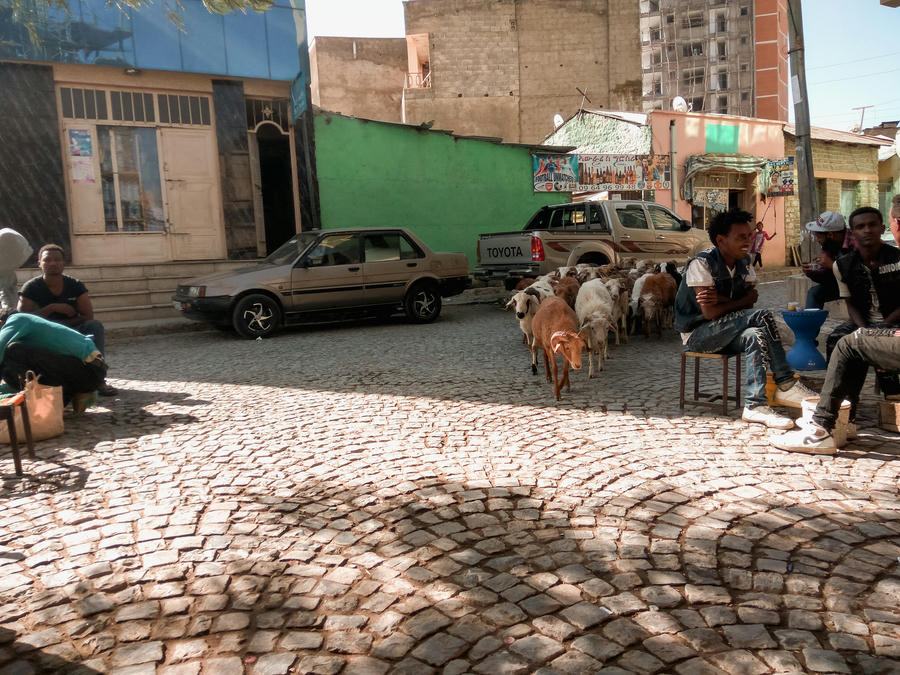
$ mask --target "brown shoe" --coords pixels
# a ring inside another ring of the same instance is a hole
[[[116,396],[118,394],[118,390],[104,381],[98,386],[97,391],[101,396],[108,397]]]

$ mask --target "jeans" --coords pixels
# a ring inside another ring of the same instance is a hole
[[[101,354],[105,356],[105,347],[104,326],[100,321],[93,319],[84,322],[73,329],[83,335],[92,335],[93,342]]]
[[[833,277],[831,280],[810,287],[807,293],[805,304],[805,309],[823,309],[825,303],[839,299],[839,292],[836,281]]]
[[[841,403],[845,398],[851,402],[851,421],[870,365],[888,371],[900,371],[900,330],[893,328],[860,328],[839,340],[835,348],[828,366],[826,377],[819,403],[813,415],[814,422],[829,430],[834,428]]]
[[[700,325],[692,333],[686,345],[689,350],[708,353],[741,353],[745,355],[746,369],[745,406],[751,408],[768,404],[765,388],[767,370],[771,370],[776,384],[785,384],[793,381],[794,373],[788,363],[772,313],[768,310],[744,310],[729,313]]]
[[[826,342],[826,359],[830,365],[836,347],[845,336],[855,333],[859,328],[854,322],[843,322],[833,329]],[[900,393],[900,380],[895,373],[885,373],[876,371],[876,380],[880,389],[885,395]],[[857,400],[848,397],[851,402],[850,421],[855,421],[857,405]],[[867,327],[872,330],[891,331],[891,326],[883,324]]]

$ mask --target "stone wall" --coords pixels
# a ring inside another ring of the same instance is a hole
[[[585,90],[590,100],[584,107],[626,110],[641,110],[641,72],[638,3],[607,0],[498,0],[487,4],[479,0],[418,0],[404,3],[407,35],[428,34],[432,80],[431,90],[406,90],[406,121],[415,124],[435,119],[435,128],[453,129],[459,133],[500,136],[507,141],[536,143],[552,132],[555,113],[567,118],[579,109],[582,99],[575,87]]]
[[[405,38],[365,38],[317,37],[310,50],[311,84],[311,96],[313,104],[325,110],[364,118],[398,122],[402,121],[402,98],[407,66],[407,43]]]

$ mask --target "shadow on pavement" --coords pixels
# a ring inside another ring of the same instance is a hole
[[[140,435],[161,433],[172,426],[197,423],[197,418],[181,411],[171,411],[158,414],[151,409],[158,405],[164,408],[207,405],[208,401],[190,398],[187,394],[161,391],[132,389],[121,393],[114,399],[99,399],[96,405],[80,416],[64,415],[65,430],[62,436],[35,442],[35,461],[28,457],[26,449],[22,448],[23,476],[19,477],[13,473],[1,474],[0,498],[29,496],[39,492],[66,492],[82,490],[91,474],[80,465],[79,454],[95,452],[99,444]],[[11,454],[5,450],[0,456],[12,465]]]
[[[17,655],[11,659],[7,658],[8,665],[0,669],[0,672],[19,675],[24,675],[34,673],[62,673],[74,675],[98,675],[101,671],[79,664],[77,652],[67,645],[58,644],[47,648],[43,648],[40,640],[33,642],[26,640],[18,640],[18,634],[0,626],[0,650],[12,651]]]
[[[552,385],[546,382],[540,357],[537,377],[530,373],[530,352],[521,343],[521,332],[512,315],[493,305],[450,306],[437,323],[416,326],[395,318],[384,322],[294,328],[263,341],[245,341],[211,332],[163,338],[148,338],[134,351],[125,349],[117,355],[118,372],[138,381],[190,382],[273,387],[300,391],[372,394],[479,403],[527,408],[626,412],[637,417],[686,417],[708,422],[712,417],[699,408],[678,409],[681,341],[673,331],[660,338],[632,335],[627,343],[611,346],[604,370],[589,380],[585,354],[582,370],[571,372],[572,391],[563,390],[561,402],[553,400]],[[721,371],[706,364],[702,371],[702,387],[712,392],[720,388]],[[149,364],[142,352],[166,349],[166,362]],[[860,419],[867,420],[875,401],[865,388]],[[895,437],[872,426],[872,441],[886,443]],[[730,419],[738,418],[741,411],[731,408]]]

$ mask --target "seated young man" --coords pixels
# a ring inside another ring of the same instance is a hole
[[[84,335],[91,336],[101,354],[105,354],[104,325],[94,318],[93,308],[87,289],[82,282],[63,273],[65,265],[62,247],[54,244],[48,244],[40,248],[38,255],[38,262],[42,275],[26,282],[22,288],[18,305],[19,311],[33,314],[67,326]],[[118,391],[104,380],[96,389],[101,396],[115,396]]]
[[[821,454],[833,454],[837,449],[832,434],[840,407],[844,400],[850,400],[852,407],[856,405],[870,366],[887,370],[900,370],[900,329],[890,328],[860,328],[845,336],[837,343],[829,363],[822,393],[811,419],[801,419],[801,430],[785,434],[773,441],[774,445],[780,449]]]
[[[885,230],[881,212],[877,208],[865,206],[852,211],[849,219],[851,232],[856,242],[856,250],[838,259],[833,268],[840,296],[845,300],[850,320],[836,327],[827,340],[827,354],[829,361],[833,350],[840,339],[860,328],[889,328],[900,327],[900,250],[883,242],[881,238]],[[900,394],[900,385],[896,376],[879,374],[878,379],[879,385],[885,395],[895,396]],[[851,421],[855,420],[855,404],[851,410]]]
[[[771,370],[777,386],[774,401],[776,405],[800,407],[803,398],[817,395],[794,379],[793,371],[787,362],[775,321],[769,310],[752,310],[759,296],[754,287],[756,276],[748,257],[753,228],[751,213],[734,210],[718,215],[711,221],[708,232],[714,246],[688,261],[675,301],[675,326],[688,350],[709,353],[744,353],[746,366],[745,405],[742,417],[744,421],[760,423],[772,428],[789,429],[795,425],[793,419],[774,411],[768,404],[765,388],[767,370]]]
[[[838,300],[840,296],[833,270],[834,263],[839,257],[853,251],[852,238],[846,226],[844,218],[840,213],[829,211],[823,213],[814,221],[807,223],[806,229],[812,233],[822,250],[812,263],[803,263],[802,268],[805,275],[817,283],[808,290],[805,305],[807,309],[823,309],[826,302]]]
[[[92,340],[69,328],[27,313],[11,313],[4,312],[0,317],[0,375],[5,384],[5,391],[20,391],[24,386],[26,373],[30,370],[41,376],[41,384],[62,387],[64,401],[76,400],[74,406],[78,411],[78,401],[86,402],[106,376],[107,368],[102,356]]]

